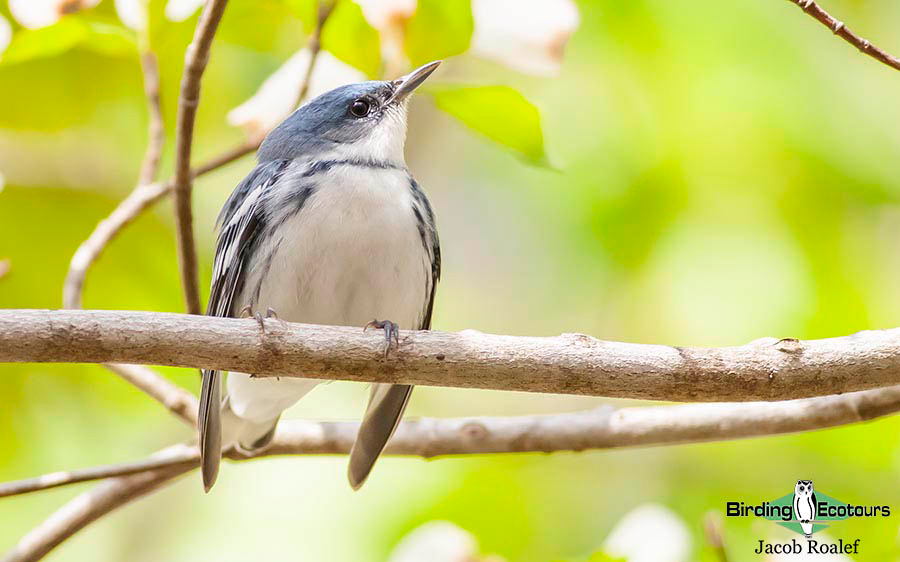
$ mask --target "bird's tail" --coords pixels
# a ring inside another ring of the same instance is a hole
[[[207,493],[215,483],[219,468],[223,446],[226,448],[235,447],[246,454],[267,446],[272,440],[280,415],[262,422],[251,421],[240,417],[234,413],[227,398],[223,403],[221,397],[220,371],[203,371],[202,385],[198,421],[200,437],[201,466],[204,488]]]
[[[374,384],[372,390],[370,399],[355,442],[351,450],[348,469],[348,478],[351,486],[355,491],[362,485],[398,424],[408,401],[413,387],[408,385]]]
[[[221,420],[220,416],[221,392],[220,371],[203,370],[202,375],[202,383],[198,417],[199,442],[201,457],[201,466],[204,488],[206,492],[210,490],[217,477],[221,456]]]

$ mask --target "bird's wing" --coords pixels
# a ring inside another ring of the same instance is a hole
[[[352,487],[356,490],[362,485],[399,423],[413,389],[412,385],[379,384],[373,384],[368,405],[350,455],[348,470],[348,478]],[[422,207],[423,220],[427,220],[427,235],[423,237],[423,243],[427,254],[431,260],[431,277],[426,291],[428,295],[419,329],[428,330],[431,326],[433,306],[441,269],[441,257],[438,237],[433,214],[426,198],[422,196],[416,196],[416,200]],[[414,187],[413,194],[417,193],[418,187],[413,181]]]
[[[813,512],[813,516],[817,516],[817,505],[818,503],[816,497],[814,493],[812,493],[810,498],[812,510]]]
[[[217,240],[210,296],[206,315],[221,317],[231,316],[234,312],[234,300],[244,281],[245,266],[249,249],[259,232],[264,219],[258,203],[266,190],[276,182],[286,166],[287,161],[272,161],[259,164],[237,187],[227,201],[219,218],[222,227]],[[203,369],[201,393],[198,416],[202,471],[204,486],[208,492],[216,480],[221,454],[221,422],[220,418],[221,392],[220,371]]]

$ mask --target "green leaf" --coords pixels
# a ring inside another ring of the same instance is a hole
[[[304,31],[311,33],[316,26],[318,14],[318,2],[315,0],[287,0],[287,5],[291,12],[302,22]]]
[[[119,25],[96,21],[89,21],[79,17],[70,16],[62,19],[54,25],[34,30],[23,29],[16,32],[9,46],[0,60],[4,64],[14,64],[42,58],[57,56],[77,47],[82,47],[112,57],[128,56],[136,52],[136,39],[133,33]]]
[[[91,21],[87,23],[90,33],[82,41],[79,46],[110,57],[123,57],[133,55],[137,49],[137,35],[121,25],[95,21]]]
[[[405,51],[414,67],[435,60],[445,58],[463,53],[468,49],[474,27],[470,0],[419,0],[416,11],[405,27]]]
[[[536,107],[515,90],[504,86],[487,86],[485,87],[460,87],[434,90],[433,94],[437,107],[455,117],[469,127],[496,142],[517,151],[530,162],[543,165],[547,164],[544,149],[539,113]]]
[[[63,19],[51,26],[33,30],[25,29],[20,30],[15,33],[7,49],[2,56],[2,64],[14,64],[40,58],[52,57],[68,51],[83,41],[90,33],[90,29],[84,21],[72,17]]]
[[[372,79],[377,76],[381,63],[379,33],[367,23],[359,5],[349,0],[340,0],[322,30],[321,44],[323,49],[328,51],[338,59],[360,70]]]

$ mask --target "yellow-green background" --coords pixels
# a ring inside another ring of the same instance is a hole
[[[439,222],[445,266],[433,320],[435,329],[542,335],[579,331],[606,339],[679,345],[730,345],[765,336],[814,338],[900,325],[900,74],[862,55],[785,0],[737,1],[610,0],[580,3],[582,24],[569,46],[560,78],[520,76],[483,61],[458,62],[456,81],[513,84],[541,109],[548,155],[557,170],[528,166],[502,148],[472,134],[422,95],[412,105],[407,150],[409,166],[431,197]],[[599,452],[484,456],[437,460],[383,458],[361,492],[349,490],[343,457],[282,458],[226,465],[212,494],[204,495],[196,473],[95,523],[52,553],[50,560],[265,560],[382,561],[401,535],[430,519],[448,519],[476,534],[482,549],[513,561],[582,560],[599,547],[614,523],[631,508],[648,501],[663,503],[681,516],[693,532],[695,559],[714,560],[701,535],[703,514],[732,500],[755,502],[781,497],[802,477],[842,502],[888,504],[900,513],[898,421],[891,418],[855,427],[735,442]],[[145,142],[146,117],[136,56],[106,56],[80,48],[61,55],[0,68],[0,169],[8,178],[0,197],[0,258],[9,258],[12,271],[0,281],[0,307],[59,307],[67,263],[78,244],[132,187]],[[191,434],[162,408],[100,367],[73,365],[5,365],[0,367],[0,478],[9,480],[60,469],[135,459]],[[196,136],[196,161],[239,142],[241,133],[225,125],[224,115],[304,42],[303,25],[278,1],[233,0],[226,14],[204,82]],[[85,307],[181,311],[170,203],[165,201],[124,231],[87,276]],[[605,402],[599,399],[419,387],[407,412],[411,417],[575,411]],[[215,214],[232,187],[253,165],[249,157],[201,179],[195,186],[195,222],[204,292],[209,282]],[[890,0],[829,0],[825,6],[854,29],[889,50],[900,53],[900,3]],[[0,500],[0,551],[58,507],[89,484]],[[159,47],[168,145],[163,174],[169,174],[178,77],[196,17],[170,27]],[[336,383],[320,387],[289,412],[289,417],[344,419],[359,416],[366,400],[363,385]],[[862,538],[861,560],[897,560],[898,516],[836,523],[828,532],[835,538]],[[745,560],[775,525],[729,518],[724,528],[732,560]],[[196,372],[171,369],[171,379],[197,391]]]

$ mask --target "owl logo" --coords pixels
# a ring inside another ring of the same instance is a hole
[[[795,489],[793,501],[793,505],[794,517],[799,523],[806,538],[811,538],[813,529],[813,521],[815,520],[817,511],[817,502],[814,490],[812,480],[798,480]]]

